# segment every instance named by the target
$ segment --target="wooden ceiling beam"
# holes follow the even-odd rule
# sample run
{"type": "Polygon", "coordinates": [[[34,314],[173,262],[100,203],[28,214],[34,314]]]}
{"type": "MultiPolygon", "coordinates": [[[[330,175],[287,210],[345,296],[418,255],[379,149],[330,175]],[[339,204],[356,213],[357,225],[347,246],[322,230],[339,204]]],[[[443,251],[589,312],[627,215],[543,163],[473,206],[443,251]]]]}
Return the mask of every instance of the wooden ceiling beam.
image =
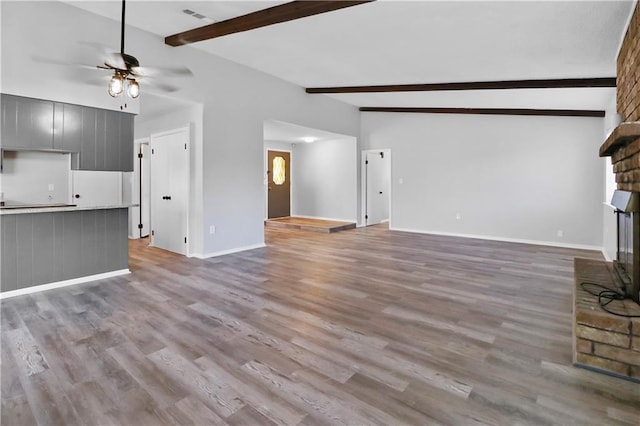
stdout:
{"type": "Polygon", "coordinates": [[[470,114],[493,115],[508,115],[531,116],[551,116],[574,117],[605,117],[605,111],[601,110],[580,110],[558,109],[523,109],[501,108],[451,108],[429,107],[360,107],[359,110],[363,112],[381,112],[404,113],[420,113],[443,114],[470,114]]]}
{"type": "Polygon", "coordinates": [[[558,79],[542,79],[518,80],[471,82],[438,83],[420,84],[407,84],[385,85],[327,87],[323,87],[305,88],[306,92],[311,94],[342,93],[367,93],[384,92],[449,91],[474,90],[531,89],[576,88],[616,87],[616,77],[602,77],[600,78],[580,78],[558,79]]]}
{"type": "Polygon", "coordinates": [[[353,1],[347,0],[319,1],[305,0],[303,1],[293,1],[233,18],[165,37],[165,44],[172,46],[178,46],[206,40],[231,34],[241,32],[311,16],[358,5],[374,1],[375,0],[353,1]]]}

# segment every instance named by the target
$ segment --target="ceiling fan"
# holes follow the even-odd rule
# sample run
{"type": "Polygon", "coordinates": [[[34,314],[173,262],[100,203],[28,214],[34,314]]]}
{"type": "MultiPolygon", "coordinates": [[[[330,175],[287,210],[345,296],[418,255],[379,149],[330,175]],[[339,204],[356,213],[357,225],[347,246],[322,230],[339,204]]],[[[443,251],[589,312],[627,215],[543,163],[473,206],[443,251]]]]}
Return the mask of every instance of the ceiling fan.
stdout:
{"type": "MultiPolygon", "coordinates": [[[[141,67],[138,59],[131,55],[125,53],[125,18],[126,0],[122,0],[121,27],[121,40],[119,53],[110,53],[104,63],[96,66],[98,69],[114,71],[108,85],[108,93],[113,97],[118,97],[124,92],[126,83],[126,91],[129,96],[134,99],[138,97],[140,93],[139,79],[148,77],[152,74],[177,75],[188,76],[193,74],[187,67],[168,68],[148,67],[141,67]]],[[[155,83],[155,85],[167,91],[172,91],[178,89],[171,86],[155,83]]]]}

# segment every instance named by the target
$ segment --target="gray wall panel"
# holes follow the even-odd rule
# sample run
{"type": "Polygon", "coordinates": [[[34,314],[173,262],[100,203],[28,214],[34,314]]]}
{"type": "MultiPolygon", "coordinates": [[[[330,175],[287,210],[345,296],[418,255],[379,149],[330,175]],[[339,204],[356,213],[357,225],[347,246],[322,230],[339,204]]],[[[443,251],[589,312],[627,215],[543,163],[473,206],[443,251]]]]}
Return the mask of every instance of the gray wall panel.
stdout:
{"type": "Polygon", "coordinates": [[[81,267],[81,256],[82,252],[81,239],[81,218],[82,216],[80,211],[68,212],[55,213],[63,215],[63,232],[62,236],[63,242],[63,280],[74,278],[82,276],[81,267]]]}
{"type": "Polygon", "coordinates": [[[53,213],[32,214],[32,236],[33,252],[32,285],[39,285],[55,281],[54,274],[54,251],[55,247],[54,240],[54,217],[53,213]]]}
{"type": "Polygon", "coordinates": [[[82,211],[81,238],[82,249],[81,260],[81,268],[80,266],[81,275],[85,276],[101,272],[98,266],[98,260],[96,255],[97,251],[98,241],[96,230],[96,211],[82,211]]]}
{"type": "Polygon", "coordinates": [[[0,269],[1,291],[9,291],[27,287],[114,271],[128,268],[128,208],[114,209],[7,215],[0,216],[1,243],[2,247],[0,269]]]}
{"type": "Polygon", "coordinates": [[[16,216],[2,216],[1,218],[1,229],[2,235],[0,236],[2,247],[1,259],[2,263],[0,266],[1,276],[0,290],[3,291],[15,290],[17,287],[17,265],[16,236],[16,216]]]}
{"type": "Polygon", "coordinates": [[[64,278],[63,262],[64,256],[64,214],[60,213],[58,214],[54,213],[50,213],[53,218],[54,235],[53,272],[54,281],[62,281],[64,278]]]}
{"type": "Polygon", "coordinates": [[[33,254],[33,222],[30,215],[18,215],[16,218],[16,238],[17,268],[17,289],[32,286],[32,270],[34,261],[33,254]]]}

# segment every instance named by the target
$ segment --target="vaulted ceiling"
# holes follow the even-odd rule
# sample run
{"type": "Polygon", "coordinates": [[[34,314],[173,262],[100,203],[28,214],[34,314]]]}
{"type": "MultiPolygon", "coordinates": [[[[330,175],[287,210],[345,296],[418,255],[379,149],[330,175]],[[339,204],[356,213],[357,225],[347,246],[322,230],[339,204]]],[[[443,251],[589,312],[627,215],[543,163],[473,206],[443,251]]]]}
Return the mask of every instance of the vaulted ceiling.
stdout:
{"type": "MultiPolygon", "coordinates": [[[[304,87],[464,82],[510,80],[614,77],[616,55],[634,1],[439,1],[387,1],[381,0],[339,10],[174,48],[178,49],[195,48],[251,67],[304,87]]],[[[334,94],[309,96],[331,96],[360,107],[548,108],[555,109],[603,109],[613,97],[614,88],[572,88],[334,94]]],[[[163,37],[284,3],[280,2],[208,1],[128,1],[127,6],[127,23],[163,37]],[[185,9],[205,17],[201,19],[185,13],[185,9]]],[[[120,0],[67,2],[77,7],[120,21],[120,0]]]]}

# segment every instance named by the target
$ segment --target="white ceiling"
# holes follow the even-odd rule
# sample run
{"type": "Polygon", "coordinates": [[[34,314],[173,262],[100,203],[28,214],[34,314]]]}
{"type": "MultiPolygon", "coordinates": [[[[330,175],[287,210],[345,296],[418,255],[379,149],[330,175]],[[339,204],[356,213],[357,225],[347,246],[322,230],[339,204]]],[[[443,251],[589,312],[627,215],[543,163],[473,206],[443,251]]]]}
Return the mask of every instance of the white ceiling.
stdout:
{"type": "MultiPolygon", "coordinates": [[[[480,81],[530,79],[608,77],[615,76],[615,59],[627,20],[634,5],[634,1],[478,1],[379,1],[193,44],[196,48],[257,69],[304,87],[480,81]]],[[[469,107],[603,109],[613,96],[613,89],[522,90],[353,94],[327,95],[358,106],[469,107]]],[[[207,1],[128,1],[127,23],[163,37],[208,23],[182,13],[182,9],[190,9],[217,20],[223,20],[284,2],[207,1]]],[[[120,20],[120,0],[69,2],[84,9],[116,20],[120,20]]]]}
{"type": "Polygon", "coordinates": [[[298,125],[275,120],[269,120],[264,123],[263,137],[265,141],[277,141],[291,143],[308,143],[312,140],[314,142],[330,141],[339,139],[352,138],[352,137],[298,125]]]}

